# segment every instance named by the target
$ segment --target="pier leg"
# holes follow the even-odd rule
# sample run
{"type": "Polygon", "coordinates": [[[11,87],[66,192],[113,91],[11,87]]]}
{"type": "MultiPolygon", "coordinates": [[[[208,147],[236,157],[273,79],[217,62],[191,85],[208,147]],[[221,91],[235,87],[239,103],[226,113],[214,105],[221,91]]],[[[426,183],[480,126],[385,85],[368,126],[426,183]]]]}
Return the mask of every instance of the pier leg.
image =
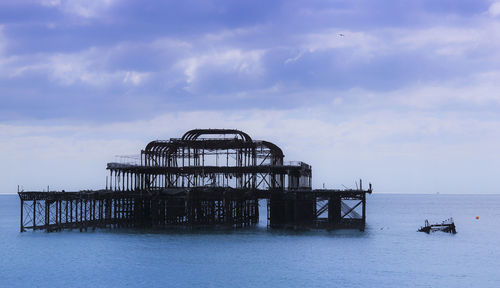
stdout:
{"type": "Polygon", "coordinates": [[[92,218],[93,230],[97,229],[96,228],[96,201],[94,198],[92,201],[92,218]]]}
{"type": "Polygon", "coordinates": [[[70,200],[70,217],[69,219],[70,227],[73,228],[73,200],[70,200]]]}
{"type": "Polygon", "coordinates": [[[65,226],[68,227],[68,200],[66,200],[65,203],[65,226]]]}
{"type": "Polygon", "coordinates": [[[362,193],[362,225],[360,229],[360,231],[364,231],[365,230],[366,220],[366,194],[364,193],[362,193]]]}
{"type": "Polygon", "coordinates": [[[33,200],[33,223],[32,227],[33,225],[33,230],[37,229],[36,228],[36,204],[37,204],[36,200],[33,200]]]}
{"type": "Polygon", "coordinates": [[[84,200],[84,219],[85,231],[87,231],[88,224],[87,213],[87,200],[84,200]]]}
{"type": "Polygon", "coordinates": [[[328,210],[328,225],[330,229],[334,229],[339,226],[342,215],[341,214],[341,198],[338,194],[333,196],[329,197],[328,210]]]}
{"type": "Polygon", "coordinates": [[[45,226],[46,232],[49,232],[50,216],[50,203],[47,199],[45,202],[45,226]]]}
{"type": "Polygon", "coordinates": [[[60,226],[59,219],[59,201],[57,200],[55,200],[55,226],[54,230],[59,230],[59,224],[60,226]]]}
{"type": "Polygon", "coordinates": [[[253,224],[257,224],[259,221],[259,201],[260,200],[256,199],[254,204],[254,209],[255,209],[254,211],[253,224]]]}
{"type": "Polygon", "coordinates": [[[277,228],[284,227],[286,224],[286,200],[283,193],[273,193],[268,201],[269,201],[270,227],[273,228],[277,228]]]}
{"type": "Polygon", "coordinates": [[[80,199],[80,222],[79,224],[80,232],[84,231],[83,230],[83,201],[84,200],[80,199]]]}
{"type": "Polygon", "coordinates": [[[23,212],[24,204],[24,200],[21,199],[21,208],[20,223],[20,232],[24,232],[23,219],[23,212]]]}

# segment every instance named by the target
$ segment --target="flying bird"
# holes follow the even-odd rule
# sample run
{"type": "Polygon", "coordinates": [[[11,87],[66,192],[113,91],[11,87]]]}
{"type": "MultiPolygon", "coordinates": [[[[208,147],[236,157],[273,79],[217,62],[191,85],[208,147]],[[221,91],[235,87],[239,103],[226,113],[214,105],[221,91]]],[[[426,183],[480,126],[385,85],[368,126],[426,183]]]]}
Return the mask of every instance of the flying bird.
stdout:
{"type": "Polygon", "coordinates": [[[341,37],[344,37],[345,35],[341,33],[337,34],[341,37]]]}

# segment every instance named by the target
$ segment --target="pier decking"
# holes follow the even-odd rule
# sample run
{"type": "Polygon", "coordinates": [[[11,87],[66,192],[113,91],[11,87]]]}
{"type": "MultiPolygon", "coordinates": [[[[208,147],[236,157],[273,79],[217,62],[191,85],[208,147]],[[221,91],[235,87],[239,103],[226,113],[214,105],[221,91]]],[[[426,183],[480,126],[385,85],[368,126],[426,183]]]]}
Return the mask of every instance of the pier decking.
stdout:
{"type": "Polygon", "coordinates": [[[56,231],[64,229],[75,229],[84,230],[111,227],[228,227],[236,228],[254,225],[259,222],[259,199],[267,199],[267,225],[272,228],[300,228],[333,229],[350,228],[364,230],[366,221],[366,194],[372,192],[371,183],[368,190],[363,190],[361,181],[359,189],[351,190],[311,189],[312,166],[301,162],[283,163],[284,154],[279,147],[267,141],[254,141],[243,131],[220,129],[189,130],[182,138],[150,142],[142,152],[136,163],[108,163],[107,168],[110,172],[105,189],[96,191],[58,192],[35,192],[23,191],[18,193],[21,200],[21,231],[32,230],[56,231]]]}

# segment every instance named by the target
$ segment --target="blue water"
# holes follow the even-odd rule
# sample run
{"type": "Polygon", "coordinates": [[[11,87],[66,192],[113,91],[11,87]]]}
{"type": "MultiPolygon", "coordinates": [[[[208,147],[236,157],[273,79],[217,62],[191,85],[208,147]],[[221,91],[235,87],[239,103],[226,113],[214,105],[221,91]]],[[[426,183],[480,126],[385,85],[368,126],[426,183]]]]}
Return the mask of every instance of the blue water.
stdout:
{"type": "Polygon", "coordinates": [[[302,232],[267,230],[265,226],[265,202],[261,202],[263,218],[259,227],[234,231],[213,231],[203,232],[175,231],[164,232],[154,231],[106,230],[90,232],[69,231],[52,233],[34,232],[19,233],[19,201],[16,195],[0,195],[0,287],[246,287],[500,287],[500,195],[392,195],[374,194],[368,196],[366,231],[302,232]],[[455,235],[439,232],[430,235],[416,232],[426,219],[437,222],[453,216],[459,233],[455,235]]]}

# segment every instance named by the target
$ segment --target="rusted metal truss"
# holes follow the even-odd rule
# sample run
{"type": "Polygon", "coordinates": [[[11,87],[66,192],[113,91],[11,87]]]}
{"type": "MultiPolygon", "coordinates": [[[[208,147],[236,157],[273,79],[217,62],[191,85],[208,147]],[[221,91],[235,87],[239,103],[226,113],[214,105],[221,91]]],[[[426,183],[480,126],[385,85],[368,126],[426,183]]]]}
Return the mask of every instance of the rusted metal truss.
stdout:
{"type": "Polygon", "coordinates": [[[301,162],[283,163],[284,156],[282,150],[273,143],[265,141],[255,141],[247,134],[241,131],[225,129],[197,129],[186,132],[180,139],[173,138],[167,141],[152,141],[141,152],[140,163],[135,164],[123,163],[108,163],[107,168],[110,172],[109,189],[115,191],[133,191],[138,190],[149,191],[177,187],[230,187],[238,189],[311,189],[311,166],[301,162]]]}

